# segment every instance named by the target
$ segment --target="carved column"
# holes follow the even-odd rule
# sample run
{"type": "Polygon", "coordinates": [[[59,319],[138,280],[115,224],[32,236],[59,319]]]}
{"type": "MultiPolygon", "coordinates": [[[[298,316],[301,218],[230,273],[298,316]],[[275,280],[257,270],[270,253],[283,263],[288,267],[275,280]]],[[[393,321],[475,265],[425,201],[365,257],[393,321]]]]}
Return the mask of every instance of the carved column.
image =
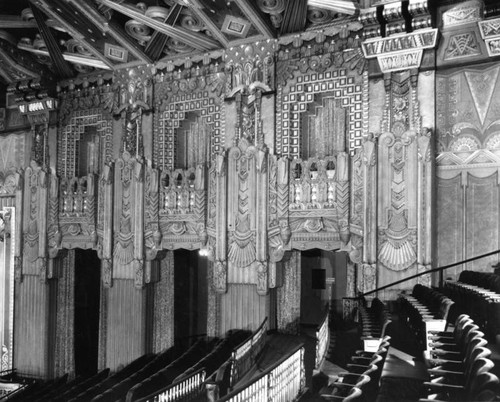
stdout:
{"type": "Polygon", "coordinates": [[[97,227],[98,245],[97,247],[98,255],[101,260],[101,278],[104,286],[108,288],[112,286],[112,273],[113,233],[113,212],[114,208],[113,201],[113,193],[114,173],[112,164],[105,164],[99,179],[98,204],[98,212],[97,227]]]}
{"type": "Polygon", "coordinates": [[[227,162],[225,156],[221,154],[215,156],[214,167],[210,170],[209,187],[209,203],[208,208],[209,210],[207,222],[209,239],[209,256],[213,261],[213,282],[215,290],[220,293],[225,293],[227,289],[227,224],[227,215],[226,211],[227,199],[227,162]]]}
{"type": "MultiPolygon", "coordinates": [[[[366,202],[371,195],[377,197],[370,200],[377,210],[369,213],[370,204],[365,203],[367,211],[364,222],[364,241],[362,274],[376,272],[376,281],[366,278],[361,279],[365,286],[381,286],[431,267],[432,259],[432,224],[431,207],[433,194],[432,139],[430,133],[432,127],[434,123],[434,111],[426,105],[420,105],[420,76],[427,82],[422,87],[427,97],[434,96],[434,88],[419,70],[422,66],[432,70],[438,29],[432,27],[432,18],[426,0],[410,1],[407,12],[402,1],[385,2],[378,10],[372,9],[362,10],[360,20],[366,27],[362,47],[365,57],[370,60],[370,73],[373,79],[369,81],[370,93],[380,92],[379,77],[375,68],[375,61],[383,74],[385,93],[385,102],[383,106],[374,100],[370,106],[370,122],[382,121],[379,133],[376,126],[370,127],[378,138],[378,144],[368,145],[369,141],[365,142],[363,153],[367,154],[368,148],[374,148],[377,158],[375,178],[376,190],[365,194],[366,202]]],[[[381,297],[392,298],[399,288],[391,288],[381,297]]],[[[411,288],[414,282],[408,282],[398,287],[411,288]]],[[[429,284],[429,278],[420,278],[420,282],[429,284]]],[[[365,183],[371,181],[365,174],[365,183]]]]}
{"type": "Polygon", "coordinates": [[[371,134],[363,138],[362,154],[362,170],[364,179],[363,188],[363,203],[364,207],[363,222],[363,231],[364,235],[362,261],[358,278],[359,283],[358,287],[360,291],[365,292],[375,289],[377,284],[376,279],[377,239],[377,186],[378,182],[377,177],[377,160],[376,149],[377,145],[376,141],[371,134]]]}

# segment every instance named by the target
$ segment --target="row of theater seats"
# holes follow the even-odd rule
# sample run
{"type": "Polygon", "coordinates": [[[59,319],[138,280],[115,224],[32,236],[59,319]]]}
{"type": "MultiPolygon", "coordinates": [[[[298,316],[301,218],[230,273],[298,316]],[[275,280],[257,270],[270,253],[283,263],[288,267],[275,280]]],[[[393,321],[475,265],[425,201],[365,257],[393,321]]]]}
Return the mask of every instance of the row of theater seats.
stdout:
{"type": "Polygon", "coordinates": [[[384,364],[390,345],[390,336],[385,336],[382,340],[377,351],[373,352],[361,351],[357,351],[351,358],[351,362],[347,364],[348,372],[338,373],[339,379],[325,387],[320,394],[324,400],[335,401],[357,401],[364,402],[375,401],[379,391],[380,381],[384,364]]]}
{"type": "Polygon", "coordinates": [[[8,401],[23,402],[37,401],[64,402],[81,402],[85,401],[102,402],[136,401],[146,397],[152,397],[174,382],[188,376],[203,367],[208,376],[215,372],[229,359],[234,348],[240,344],[251,335],[251,331],[241,330],[229,331],[224,339],[200,339],[183,353],[174,347],[158,354],[147,354],[138,358],[114,374],[109,375],[109,368],[87,379],[77,378],[67,383],[67,375],[56,380],[43,383],[34,383],[9,396],[8,401]]]}
{"type": "Polygon", "coordinates": [[[487,338],[491,341],[495,341],[496,335],[500,334],[500,276],[492,273],[472,271],[463,271],[460,275],[458,281],[446,281],[442,291],[456,303],[456,307],[455,311],[463,312],[470,315],[474,320],[486,334],[487,338]]]}
{"type": "Polygon", "coordinates": [[[428,361],[429,367],[428,371],[430,380],[423,384],[421,402],[425,402],[433,400],[450,401],[495,401],[498,392],[499,380],[491,371],[495,364],[488,358],[492,353],[487,347],[488,343],[480,329],[467,315],[463,314],[456,319],[454,332],[432,332],[429,337],[431,342],[430,355],[428,361]]]}
{"type": "Polygon", "coordinates": [[[428,341],[428,336],[429,331],[443,331],[446,329],[448,317],[451,308],[454,302],[442,293],[434,289],[416,283],[413,289],[411,295],[405,294],[400,294],[399,300],[401,315],[401,319],[408,324],[410,328],[414,331],[423,350],[428,350],[429,346],[428,341]]]}
{"type": "Polygon", "coordinates": [[[377,350],[380,344],[381,339],[384,338],[388,326],[391,322],[390,314],[385,304],[378,298],[374,298],[371,303],[371,307],[367,307],[366,300],[363,300],[359,307],[360,328],[360,336],[363,343],[363,347],[365,351],[371,351],[373,352],[377,350]]]}

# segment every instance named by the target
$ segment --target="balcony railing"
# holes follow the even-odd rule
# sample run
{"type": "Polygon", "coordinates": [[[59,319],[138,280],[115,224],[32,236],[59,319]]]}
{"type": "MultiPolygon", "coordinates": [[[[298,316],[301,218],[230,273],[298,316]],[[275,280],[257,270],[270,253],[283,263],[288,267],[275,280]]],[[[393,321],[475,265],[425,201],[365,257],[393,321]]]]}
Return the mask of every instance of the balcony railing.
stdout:
{"type": "Polygon", "coordinates": [[[219,400],[222,402],[259,402],[263,401],[270,402],[292,401],[297,399],[299,395],[303,392],[305,385],[304,352],[304,346],[301,344],[291,351],[291,353],[281,359],[274,365],[243,387],[235,390],[219,400]]]}
{"type": "Polygon", "coordinates": [[[267,325],[267,316],[258,329],[254,332],[250,338],[235,348],[232,354],[232,362],[231,379],[230,384],[231,388],[247,373],[256,362],[256,360],[260,355],[266,343],[267,325]]]}
{"type": "Polygon", "coordinates": [[[149,396],[139,400],[142,402],[170,402],[174,401],[181,402],[185,402],[192,401],[199,397],[205,378],[206,373],[204,369],[200,369],[189,376],[185,378],[178,380],[154,395],[149,396]]]}
{"type": "Polygon", "coordinates": [[[329,308],[327,308],[325,316],[322,322],[319,326],[316,332],[316,355],[315,368],[318,368],[324,360],[329,344],[330,339],[329,322],[329,308]]]}

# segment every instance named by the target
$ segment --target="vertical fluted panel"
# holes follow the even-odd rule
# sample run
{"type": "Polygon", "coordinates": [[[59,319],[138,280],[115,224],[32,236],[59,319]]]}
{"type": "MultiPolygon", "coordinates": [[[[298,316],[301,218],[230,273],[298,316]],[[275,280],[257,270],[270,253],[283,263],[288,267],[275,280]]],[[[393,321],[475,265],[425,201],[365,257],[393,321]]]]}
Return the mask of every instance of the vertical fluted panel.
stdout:
{"type": "Polygon", "coordinates": [[[245,284],[228,284],[228,290],[226,294],[221,295],[221,312],[220,316],[221,322],[221,333],[223,335],[227,331],[231,329],[246,329],[253,330],[257,329],[267,315],[267,309],[268,305],[267,300],[269,296],[261,296],[257,293],[257,289],[255,285],[245,284]]]}
{"type": "Polygon", "coordinates": [[[154,284],[153,341],[153,352],[157,353],[172,346],[174,342],[174,267],[173,251],[168,251],[165,257],[160,263],[160,277],[158,282],[154,284]]]}
{"type": "Polygon", "coordinates": [[[113,285],[108,291],[108,314],[107,337],[106,341],[107,345],[106,352],[107,366],[112,370],[116,370],[118,366],[127,364],[144,353],[145,349],[145,337],[144,303],[143,290],[135,288],[134,284],[134,280],[124,279],[114,279],[113,285]]]}
{"type": "Polygon", "coordinates": [[[47,371],[48,353],[48,329],[49,321],[48,317],[49,305],[48,301],[49,291],[48,285],[41,282],[39,275],[24,275],[22,283],[17,284],[16,294],[15,317],[15,341],[14,366],[20,376],[33,376],[45,378],[50,377],[47,371]]]}

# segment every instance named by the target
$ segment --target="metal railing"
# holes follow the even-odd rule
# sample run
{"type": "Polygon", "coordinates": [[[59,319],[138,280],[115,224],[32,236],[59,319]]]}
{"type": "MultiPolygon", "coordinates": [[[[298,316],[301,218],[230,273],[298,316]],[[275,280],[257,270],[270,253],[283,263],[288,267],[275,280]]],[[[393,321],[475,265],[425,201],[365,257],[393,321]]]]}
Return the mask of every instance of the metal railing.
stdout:
{"type": "Polygon", "coordinates": [[[329,344],[330,337],[329,324],[329,308],[327,305],[325,317],[322,322],[318,327],[316,331],[316,353],[315,368],[318,368],[324,360],[329,344]]]}
{"type": "Polygon", "coordinates": [[[245,341],[235,348],[232,353],[232,364],[230,385],[231,389],[251,368],[255,364],[256,360],[260,355],[266,343],[267,325],[267,316],[262,323],[249,339],[245,341]]]}
{"type": "Polygon", "coordinates": [[[153,395],[139,400],[145,402],[173,402],[171,401],[184,402],[191,401],[199,397],[200,393],[202,392],[202,388],[205,378],[206,373],[204,368],[202,368],[190,375],[175,382],[153,395]]]}
{"type": "Polygon", "coordinates": [[[305,387],[304,350],[304,346],[302,343],[260,375],[249,382],[243,387],[235,390],[219,400],[221,402],[259,402],[263,401],[270,402],[284,402],[296,400],[303,391],[305,387]]]}

